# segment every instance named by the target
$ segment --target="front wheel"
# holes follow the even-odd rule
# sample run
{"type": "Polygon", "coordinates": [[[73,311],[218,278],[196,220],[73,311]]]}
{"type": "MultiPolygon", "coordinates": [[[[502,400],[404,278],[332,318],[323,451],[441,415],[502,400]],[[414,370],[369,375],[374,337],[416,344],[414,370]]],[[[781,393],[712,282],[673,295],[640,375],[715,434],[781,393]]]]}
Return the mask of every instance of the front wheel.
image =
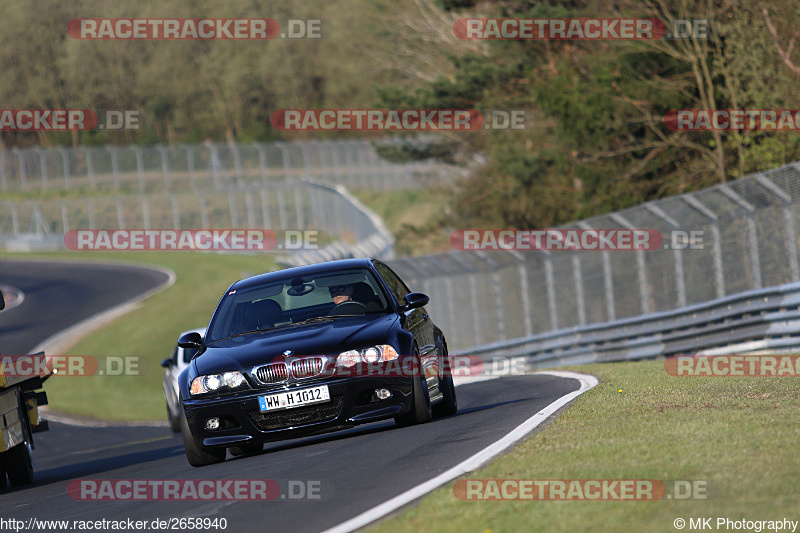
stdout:
{"type": "Polygon", "coordinates": [[[447,375],[439,378],[439,387],[443,395],[443,399],[437,404],[433,406],[433,416],[437,418],[448,416],[455,415],[457,411],[457,398],[452,375],[447,375]]]}
{"type": "Polygon", "coordinates": [[[189,464],[195,467],[200,467],[225,461],[226,452],[225,448],[216,449],[204,447],[196,441],[192,434],[187,421],[183,407],[179,406],[179,412],[181,429],[183,437],[185,451],[189,464]]]}
{"type": "Polygon", "coordinates": [[[414,379],[412,391],[412,409],[407,413],[395,417],[395,421],[398,427],[403,427],[430,422],[433,418],[427,384],[424,376],[420,376],[414,379]]]}

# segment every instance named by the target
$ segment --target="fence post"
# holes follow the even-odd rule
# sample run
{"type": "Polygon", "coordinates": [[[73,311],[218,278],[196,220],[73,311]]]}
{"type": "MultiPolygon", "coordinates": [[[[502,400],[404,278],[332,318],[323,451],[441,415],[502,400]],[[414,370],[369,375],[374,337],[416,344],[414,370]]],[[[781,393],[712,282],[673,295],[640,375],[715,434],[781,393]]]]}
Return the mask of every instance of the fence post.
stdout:
{"type": "Polygon", "coordinates": [[[21,189],[23,190],[27,190],[27,176],[26,167],[23,155],[21,150],[17,147],[13,147],[11,151],[14,153],[17,158],[18,162],[19,174],[21,189]]]}
{"type": "Polygon", "coordinates": [[[798,265],[797,246],[794,224],[794,216],[792,208],[792,201],[791,196],[773,182],[768,179],[763,174],[755,177],[755,180],[765,188],[777,196],[783,203],[783,211],[786,239],[787,253],[789,257],[789,262],[791,281],[798,281],[800,278],[798,265]]]}
{"type": "MultiPolygon", "coordinates": [[[[677,307],[683,307],[687,305],[685,276],[683,258],[683,250],[677,246],[672,246],[673,250],[674,266],[676,281],[677,303],[677,307]]],[[[674,230],[681,230],[680,224],[671,217],[657,205],[648,203],[644,205],[647,210],[660,219],[665,222],[674,230]]]]}
{"type": "Polygon", "coordinates": [[[752,272],[752,289],[758,289],[762,288],[762,282],[760,266],[760,259],[758,254],[757,229],[754,218],[754,214],[755,210],[754,206],[745,200],[726,184],[722,184],[717,187],[722,193],[745,210],[746,215],[747,231],[750,261],[752,272]]]}
{"type": "Polygon", "coordinates": [[[134,151],[137,167],[137,172],[139,184],[139,190],[140,194],[145,194],[146,188],[144,174],[144,166],[143,155],[141,147],[137,146],[133,146],[130,148],[134,151]]]}
{"type": "Polygon", "coordinates": [[[160,145],[156,145],[155,148],[160,153],[161,159],[161,164],[164,183],[165,187],[165,191],[169,192],[171,189],[170,185],[169,166],[168,155],[167,151],[168,149],[160,145]]]}
{"type": "Polygon", "coordinates": [[[87,173],[91,190],[96,190],[96,185],[94,172],[93,161],[93,157],[91,148],[83,147],[82,146],[81,151],[85,154],[87,173]]]}
{"type": "Polygon", "coordinates": [[[726,295],[725,287],[721,241],[721,233],[718,218],[714,212],[712,211],[693,195],[685,195],[680,197],[691,207],[709,219],[713,236],[712,251],[712,255],[714,267],[714,274],[716,290],[716,298],[722,298],[726,295]]]}
{"type": "Polygon", "coordinates": [[[185,144],[180,147],[186,152],[187,164],[187,168],[190,180],[190,187],[192,191],[197,191],[195,171],[194,153],[191,146],[185,144]]]}
{"type": "Polygon", "coordinates": [[[0,148],[0,190],[5,191],[8,189],[7,178],[7,172],[6,151],[4,148],[0,148]]]}
{"type": "MultiPolygon", "coordinates": [[[[607,321],[610,322],[616,320],[615,303],[613,280],[613,276],[610,259],[610,252],[607,250],[601,250],[602,258],[606,309],[607,321]]],[[[587,222],[581,221],[576,223],[581,229],[588,230],[594,230],[587,222]]]]}
{"type": "Polygon", "coordinates": [[[268,161],[265,147],[260,143],[253,142],[253,145],[258,152],[259,160],[259,166],[262,186],[266,186],[268,182],[268,176],[267,172],[268,168],[268,161]]]}
{"type": "Polygon", "coordinates": [[[40,173],[42,181],[42,189],[43,191],[48,189],[47,183],[48,177],[46,160],[44,152],[39,146],[35,150],[38,156],[40,167],[40,173]]]}
{"type": "Polygon", "coordinates": [[[485,251],[475,251],[476,255],[490,266],[491,270],[492,286],[493,296],[495,303],[495,307],[497,322],[498,340],[505,340],[506,336],[505,332],[504,299],[503,294],[500,288],[501,284],[501,279],[500,274],[497,268],[497,263],[489,257],[485,251]]]}
{"type": "MultiPolygon", "coordinates": [[[[649,288],[647,278],[644,254],[645,250],[636,250],[637,274],[640,296],[640,307],[642,315],[650,313],[649,298],[649,288]]],[[[609,215],[612,220],[628,230],[634,230],[636,227],[621,215],[616,213],[613,213],[609,215]]]]}
{"type": "Polygon", "coordinates": [[[111,161],[113,181],[115,190],[118,191],[120,190],[120,183],[118,163],[118,156],[116,147],[108,145],[104,148],[109,152],[111,161]]]}
{"type": "Polygon", "coordinates": [[[116,196],[115,201],[117,213],[118,225],[118,229],[124,230],[126,227],[124,215],[124,211],[122,206],[122,202],[120,198],[116,196]]]}
{"type": "Polygon", "coordinates": [[[151,229],[151,221],[150,216],[149,203],[145,194],[140,196],[142,208],[142,214],[144,229],[148,230],[151,229]]]}

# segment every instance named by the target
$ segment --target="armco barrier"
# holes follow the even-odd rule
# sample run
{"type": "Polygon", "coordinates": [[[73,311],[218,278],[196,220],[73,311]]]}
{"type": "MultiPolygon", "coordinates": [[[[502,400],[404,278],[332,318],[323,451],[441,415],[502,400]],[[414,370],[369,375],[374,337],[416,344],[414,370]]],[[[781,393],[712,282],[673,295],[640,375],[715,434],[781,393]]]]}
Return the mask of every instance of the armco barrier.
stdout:
{"type": "Polygon", "coordinates": [[[524,356],[528,368],[534,368],[643,359],[702,352],[723,354],[741,352],[800,349],[800,282],[752,291],[666,312],[654,313],[607,323],[564,329],[533,336],[528,338],[495,343],[473,349],[469,353],[489,359],[495,356],[515,357],[524,356]]]}

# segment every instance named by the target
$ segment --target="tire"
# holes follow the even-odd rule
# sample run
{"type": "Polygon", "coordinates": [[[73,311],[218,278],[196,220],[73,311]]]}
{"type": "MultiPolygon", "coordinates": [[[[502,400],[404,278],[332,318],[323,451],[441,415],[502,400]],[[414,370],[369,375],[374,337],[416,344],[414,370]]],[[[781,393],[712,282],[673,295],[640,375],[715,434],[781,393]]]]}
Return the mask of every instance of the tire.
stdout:
{"type": "Polygon", "coordinates": [[[12,486],[20,486],[32,483],[34,475],[32,449],[29,440],[26,440],[6,452],[3,456],[4,467],[8,476],[9,481],[12,486]]]}
{"type": "Polygon", "coordinates": [[[247,443],[237,446],[229,448],[231,455],[236,456],[255,454],[262,452],[264,447],[263,443],[258,442],[256,443],[247,443]]]}
{"type": "Polygon", "coordinates": [[[23,442],[19,444],[2,454],[2,462],[9,481],[12,486],[20,486],[32,483],[34,477],[32,443],[28,414],[22,405],[20,405],[18,414],[21,425],[22,423],[23,442]]]}
{"type": "Polygon", "coordinates": [[[211,448],[207,448],[198,443],[193,436],[187,422],[184,410],[181,405],[179,409],[180,424],[183,437],[185,451],[187,459],[191,466],[200,467],[222,462],[225,460],[226,452],[225,448],[215,449],[211,448]]]}
{"type": "Polygon", "coordinates": [[[395,417],[395,421],[398,427],[403,427],[430,422],[433,418],[428,390],[424,376],[419,376],[413,381],[412,396],[412,409],[407,413],[395,417]]]}
{"type": "Polygon", "coordinates": [[[452,376],[450,375],[439,378],[439,387],[443,395],[443,398],[440,402],[433,406],[432,411],[434,417],[438,418],[455,415],[457,411],[457,402],[456,393],[452,376]]]}
{"type": "MultiPolygon", "coordinates": [[[[181,426],[180,417],[173,416],[172,412],[170,408],[169,403],[167,403],[166,406],[167,413],[169,426],[171,431],[175,433],[179,433],[182,431],[181,426]]],[[[178,408],[181,409],[180,405],[178,408]]]]}
{"type": "Polygon", "coordinates": [[[3,464],[2,465],[2,460],[0,460],[0,489],[4,489],[6,487],[7,483],[7,478],[5,468],[3,464]]]}
{"type": "MultiPolygon", "coordinates": [[[[444,368],[442,375],[439,379],[439,388],[442,393],[443,398],[440,402],[433,406],[432,411],[434,417],[437,418],[455,415],[457,411],[457,400],[455,388],[451,370],[449,364],[446,365],[442,364],[439,369],[444,368]]],[[[448,355],[446,346],[445,344],[443,358],[447,359],[448,355]]]]}

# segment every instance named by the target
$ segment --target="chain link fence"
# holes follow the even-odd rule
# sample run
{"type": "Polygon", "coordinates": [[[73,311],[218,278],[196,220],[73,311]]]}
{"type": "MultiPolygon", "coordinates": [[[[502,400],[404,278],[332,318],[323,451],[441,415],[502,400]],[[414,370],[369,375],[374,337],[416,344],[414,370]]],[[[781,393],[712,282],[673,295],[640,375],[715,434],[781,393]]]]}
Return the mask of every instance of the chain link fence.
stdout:
{"type": "Polygon", "coordinates": [[[437,162],[391,163],[379,157],[370,141],[350,141],[232,144],[216,144],[208,141],[200,145],[52,148],[0,150],[0,246],[17,249],[61,247],[64,234],[73,229],[268,229],[321,230],[338,245],[323,257],[345,257],[353,253],[370,251],[391,258],[393,241],[380,220],[346,190],[389,191],[448,185],[466,175],[462,168],[437,162]]]}
{"type": "Polygon", "coordinates": [[[664,237],[664,247],[654,251],[458,251],[426,257],[397,259],[390,264],[416,290],[431,294],[430,314],[446,334],[453,353],[497,342],[674,309],[747,291],[800,281],[797,250],[800,231],[800,163],[796,163],[690,194],[676,196],[567,225],[562,229],[657,229],[664,237]],[[690,243],[691,232],[700,232],[690,243]]]}
{"type": "Polygon", "coordinates": [[[372,143],[362,140],[343,141],[233,144],[217,144],[210,141],[197,145],[163,146],[121,146],[65,148],[41,148],[0,150],[0,192],[79,191],[90,193],[146,194],[208,191],[247,186],[265,186],[271,183],[301,178],[318,182],[344,186],[351,190],[369,190],[382,191],[419,188],[434,185],[451,184],[465,174],[459,167],[430,161],[395,164],[379,157],[372,143]]]}

